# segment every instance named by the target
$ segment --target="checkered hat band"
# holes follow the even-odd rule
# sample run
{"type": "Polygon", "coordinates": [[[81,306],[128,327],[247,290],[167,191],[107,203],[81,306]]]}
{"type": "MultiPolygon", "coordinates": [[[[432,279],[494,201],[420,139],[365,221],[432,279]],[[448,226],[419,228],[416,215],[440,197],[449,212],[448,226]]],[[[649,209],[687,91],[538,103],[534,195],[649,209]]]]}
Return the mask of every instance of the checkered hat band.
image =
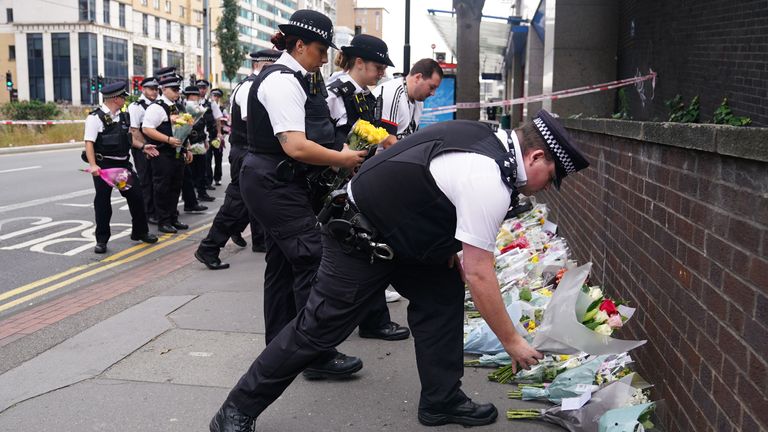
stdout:
{"type": "Polygon", "coordinates": [[[323,37],[324,39],[328,39],[328,32],[307,24],[305,23],[294,21],[289,21],[288,24],[294,25],[302,28],[307,29],[316,33],[323,37]]]}
{"type": "Polygon", "coordinates": [[[542,119],[536,117],[533,121],[553,154],[560,162],[567,174],[572,174],[577,171],[569,155],[557,141],[556,139],[542,119]]]}

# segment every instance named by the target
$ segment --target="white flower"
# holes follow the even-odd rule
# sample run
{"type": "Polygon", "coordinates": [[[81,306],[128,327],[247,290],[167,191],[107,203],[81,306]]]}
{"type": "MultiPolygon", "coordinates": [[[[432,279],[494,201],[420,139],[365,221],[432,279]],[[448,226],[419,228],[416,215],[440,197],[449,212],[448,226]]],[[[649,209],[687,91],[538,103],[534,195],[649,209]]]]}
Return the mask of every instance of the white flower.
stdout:
{"type": "Polygon", "coordinates": [[[599,334],[609,336],[613,333],[611,327],[606,324],[602,324],[598,326],[597,326],[594,331],[599,334]]]}
{"type": "Polygon", "coordinates": [[[602,323],[606,322],[609,318],[608,314],[604,311],[600,310],[595,314],[594,318],[594,322],[598,323],[602,323]]]}
{"type": "Polygon", "coordinates": [[[601,289],[598,287],[590,287],[589,291],[589,295],[590,297],[593,301],[601,299],[603,297],[603,293],[601,289]]]}

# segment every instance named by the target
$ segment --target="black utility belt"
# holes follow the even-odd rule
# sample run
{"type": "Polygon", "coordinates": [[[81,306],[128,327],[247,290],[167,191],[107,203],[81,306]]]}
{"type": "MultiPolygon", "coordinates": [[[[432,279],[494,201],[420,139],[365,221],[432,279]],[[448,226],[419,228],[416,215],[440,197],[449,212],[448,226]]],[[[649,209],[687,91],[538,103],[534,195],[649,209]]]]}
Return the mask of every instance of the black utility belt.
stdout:
{"type": "Polygon", "coordinates": [[[328,200],[318,216],[318,220],[323,226],[327,233],[340,242],[347,252],[358,251],[370,256],[371,263],[377,258],[384,260],[392,260],[395,254],[391,247],[385,243],[377,242],[378,232],[371,222],[364,216],[348,198],[347,190],[339,189],[331,193],[328,200]]]}
{"type": "MultiPolygon", "coordinates": [[[[129,161],[129,155],[123,156],[119,156],[103,155],[100,153],[95,153],[94,156],[96,161],[101,161],[105,159],[117,161],[129,161]]],[[[84,149],[81,153],[81,158],[84,162],[88,163],[87,155],[84,149]]]]}

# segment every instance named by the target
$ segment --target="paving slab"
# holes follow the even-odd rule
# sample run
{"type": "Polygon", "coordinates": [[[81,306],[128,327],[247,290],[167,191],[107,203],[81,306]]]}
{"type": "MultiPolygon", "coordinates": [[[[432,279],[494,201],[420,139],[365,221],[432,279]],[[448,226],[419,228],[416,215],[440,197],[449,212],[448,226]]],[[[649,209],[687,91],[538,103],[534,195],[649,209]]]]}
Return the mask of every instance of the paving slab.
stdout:
{"type": "Polygon", "coordinates": [[[216,292],[263,292],[265,265],[265,253],[251,253],[249,240],[249,246],[245,248],[239,248],[235,246],[229,245],[221,252],[221,260],[231,265],[230,269],[220,270],[210,270],[193,258],[190,268],[195,270],[194,277],[168,290],[163,294],[170,295],[197,294],[216,292]]]}
{"type": "Polygon", "coordinates": [[[96,376],[112,365],[171,327],[171,323],[165,316],[195,297],[191,296],[162,296],[151,298],[101,322],[0,376],[0,412],[19,402],[62,387],[96,376]]]}
{"type": "Polygon", "coordinates": [[[203,294],[173,313],[169,317],[179,328],[186,329],[209,330],[237,332],[265,333],[265,326],[263,316],[263,295],[261,289],[254,289],[244,292],[215,292],[203,294]]]}

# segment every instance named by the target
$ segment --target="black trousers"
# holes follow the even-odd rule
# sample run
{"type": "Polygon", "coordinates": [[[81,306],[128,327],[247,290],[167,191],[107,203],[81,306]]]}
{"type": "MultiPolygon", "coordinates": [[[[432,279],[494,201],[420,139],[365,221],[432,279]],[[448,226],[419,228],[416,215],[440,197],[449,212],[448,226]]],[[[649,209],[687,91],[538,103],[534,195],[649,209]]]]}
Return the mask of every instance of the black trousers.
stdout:
{"type": "Polygon", "coordinates": [[[200,194],[207,194],[206,185],[206,168],[207,154],[201,154],[199,155],[194,155],[192,163],[190,164],[191,180],[197,193],[200,194]]]}
{"type": "Polygon", "coordinates": [[[185,166],[183,155],[177,158],[175,153],[171,153],[161,152],[159,156],[152,160],[155,200],[156,215],[160,225],[165,224],[170,224],[178,219],[178,213],[177,209],[179,197],[182,189],[185,166]]]}
{"type": "Polygon", "coordinates": [[[231,181],[225,192],[224,202],[217,213],[207,236],[201,241],[198,250],[201,254],[211,257],[218,257],[220,251],[232,235],[241,233],[250,222],[252,239],[254,244],[264,244],[264,233],[260,222],[251,216],[241,195],[240,184],[240,172],[244,158],[248,151],[244,148],[237,146],[232,146],[229,153],[230,171],[231,181]]]}
{"type": "MultiPolygon", "coordinates": [[[[111,196],[113,188],[99,177],[93,177],[95,190],[94,205],[96,227],[95,230],[95,235],[97,243],[107,243],[111,235],[110,222],[112,214],[112,209],[111,196]]],[[[132,187],[119,193],[126,199],[132,219],[132,235],[142,235],[148,233],[148,227],[141,188],[135,180],[132,187]]],[[[99,163],[100,168],[107,168],[120,167],[130,169],[133,176],[137,176],[130,163],[120,164],[112,164],[108,163],[99,163]]]]}
{"type": "Polygon", "coordinates": [[[184,208],[193,208],[199,204],[196,193],[195,189],[193,176],[194,176],[191,164],[185,164],[184,168],[184,172],[181,195],[184,202],[184,208]]]}
{"type": "Polygon", "coordinates": [[[142,191],[144,203],[145,212],[147,216],[155,216],[154,197],[151,158],[147,158],[145,154],[140,149],[132,148],[132,154],[134,163],[139,179],[139,185],[142,191]]]}
{"type": "Polygon", "coordinates": [[[217,148],[210,146],[206,154],[206,185],[211,185],[215,181],[220,181],[222,177],[222,167],[223,151],[221,147],[217,148]],[[212,167],[212,161],[214,166],[212,167]]]}
{"type": "Polygon", "coordinates": [[[336,240],[324,235],[322,261],[305,307],[297,315],[262,352],[232,390],[228,397],[240,410],[255,418],[281,395],[297,375],[320,355],[345,340],[390,283],[409,300],[408,321],[413,334],[418,369],[421,385],[420,408],[450,407],[466,398],[460,388],[463,374],[463,313],[464,285],[457,269],[439,265],[376,260],[372,264],[369,257],[358,253],[346,254],[336,240]]]}

